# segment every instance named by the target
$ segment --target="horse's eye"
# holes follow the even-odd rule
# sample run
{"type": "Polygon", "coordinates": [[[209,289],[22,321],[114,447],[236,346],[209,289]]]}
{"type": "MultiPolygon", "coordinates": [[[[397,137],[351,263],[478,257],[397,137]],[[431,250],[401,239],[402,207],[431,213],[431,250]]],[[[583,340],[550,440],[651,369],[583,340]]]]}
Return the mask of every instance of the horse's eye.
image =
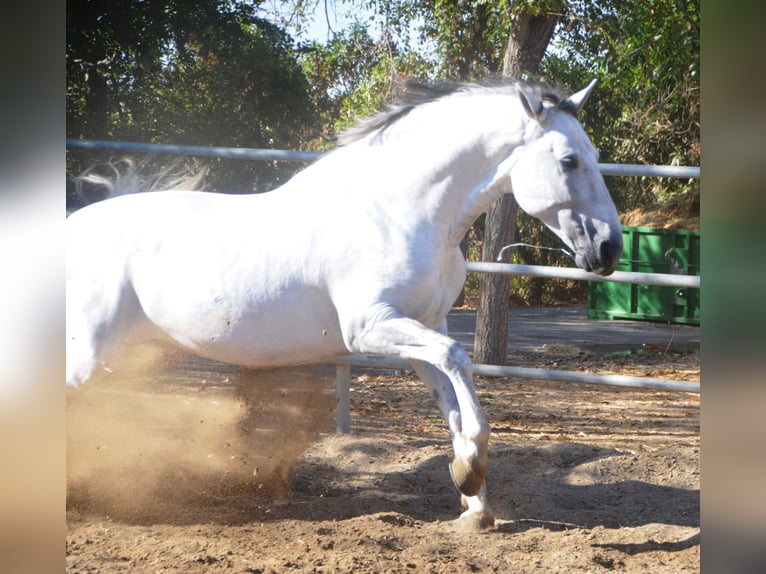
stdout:
{"type": "Polygon", "coordinates": [[[572,170],[578,168],[578,161],[577,156],[572,155],[564,157],[560,161],[561,165],[564,170],[572,170]]]}

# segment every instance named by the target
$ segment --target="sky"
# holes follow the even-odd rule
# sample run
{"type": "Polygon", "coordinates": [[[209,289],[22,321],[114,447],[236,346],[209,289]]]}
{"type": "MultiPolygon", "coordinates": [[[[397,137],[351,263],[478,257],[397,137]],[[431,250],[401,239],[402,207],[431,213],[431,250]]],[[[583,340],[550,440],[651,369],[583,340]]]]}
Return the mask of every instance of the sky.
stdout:
{"type": "MultiPolygon", "coordinates": [[[[353,20],[351,15],[372,17],[372,12],[359,6],[352,6],[351,3],[337,2],[333,0],[316,0],[316,6],[310,16],[310,24],[300,35],[296,35],[293,27],[287,26],[288,31],[298,41],[315,40],[324,44],[331,36],[333,32],[337,32],[348,26],[353,20]]],[[[270,19],[283,25],[280,21],[290,17],[290,10],[286,3],[279,0],[268,0],[262,4],[262,8],[270,19]]],[[[370,34],[374,36],[374,30],[370,30],[370,34]]]]}

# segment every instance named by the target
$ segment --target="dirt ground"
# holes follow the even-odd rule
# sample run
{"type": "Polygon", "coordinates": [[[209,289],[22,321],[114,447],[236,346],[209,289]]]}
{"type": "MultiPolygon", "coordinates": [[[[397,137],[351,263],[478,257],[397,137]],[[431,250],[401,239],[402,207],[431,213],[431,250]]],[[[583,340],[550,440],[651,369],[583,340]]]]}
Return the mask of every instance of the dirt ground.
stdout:
{"type": "MultiPolygon", "coordinates": [[[[115,381],[68,392],[66,572],[77,573],[241,572],[246,573],[329,572],[451,572],[698,572],[700,550],[699,395],[493,378],[476,378],[477,389],[492,430],[488,490],[496,521],[493,529],[467,533],[453,520],[460,514],[459,498],[447,472],[452,450],[446,427],[422,383],[408,372],[352,371],[352,434],[334,435],[334,369],[328,368],[253,373],[199,360],[187,360],[153,378],[115,381]]],[[[699,381],[699,355],[658,353],[605,357],[562,354],[535,365],[586,369],[699,381]]]]}

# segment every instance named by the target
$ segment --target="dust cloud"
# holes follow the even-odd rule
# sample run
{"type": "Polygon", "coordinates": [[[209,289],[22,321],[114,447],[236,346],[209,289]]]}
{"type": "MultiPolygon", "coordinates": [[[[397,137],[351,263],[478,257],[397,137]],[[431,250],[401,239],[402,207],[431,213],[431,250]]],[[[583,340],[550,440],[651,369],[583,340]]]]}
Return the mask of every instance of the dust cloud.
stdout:
{"type": "MultiPolygon", "coordinates": [[[[285,495],[293,463],[320,433],[330,432],[334,425],[334,367],[329,366],[253,371],[192,359],[171,367],[158,376],[104,381],[67,391],[67,509],[76,512],[95,512],[114,518],[139,523],[188,523],[201,513],[230,506],[232,496],[253,504],[285,495]]],[[[226,520],[237,520],[230,513],[226,520]]]]}

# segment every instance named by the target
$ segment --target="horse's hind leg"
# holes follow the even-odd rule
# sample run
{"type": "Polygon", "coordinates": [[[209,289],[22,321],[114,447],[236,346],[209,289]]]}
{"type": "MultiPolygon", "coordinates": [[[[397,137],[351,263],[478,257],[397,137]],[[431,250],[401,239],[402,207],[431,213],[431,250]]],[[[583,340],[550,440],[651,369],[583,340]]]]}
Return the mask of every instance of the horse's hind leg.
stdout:
{"type": "Polygon", "coordinates": [[[102,373],[110,373],[109,361],[117,355],[126,341],[127,335],[143,316],[132,288],[117,284],[111,289],[105,288],[104,282],[70,280],[67,285],[66,356],[66,385],[75,387],[88,382],[102,373]]]}
{"type": "Polygon", "coordinates": [[[97,320],[95,316],[95,307],[89,310],[81,305],[77,305],[68,294],[67,309],[66,336],[66,385],[77,387],[93,379],[100,367],[105,363],[106,353],[104,338],[109,326],[109,321],[97,320]]]}
{"type": "Polygon", "coordinates": [[[83,332],[78,330],[76,334],[70,330],[69,321],[67,322],[66,345],[66,384],[69,386],[78,386],[88,381],[93,377],[98,361],[97,361],[95,349],[91,338],[86,336],[83,332]]]}

